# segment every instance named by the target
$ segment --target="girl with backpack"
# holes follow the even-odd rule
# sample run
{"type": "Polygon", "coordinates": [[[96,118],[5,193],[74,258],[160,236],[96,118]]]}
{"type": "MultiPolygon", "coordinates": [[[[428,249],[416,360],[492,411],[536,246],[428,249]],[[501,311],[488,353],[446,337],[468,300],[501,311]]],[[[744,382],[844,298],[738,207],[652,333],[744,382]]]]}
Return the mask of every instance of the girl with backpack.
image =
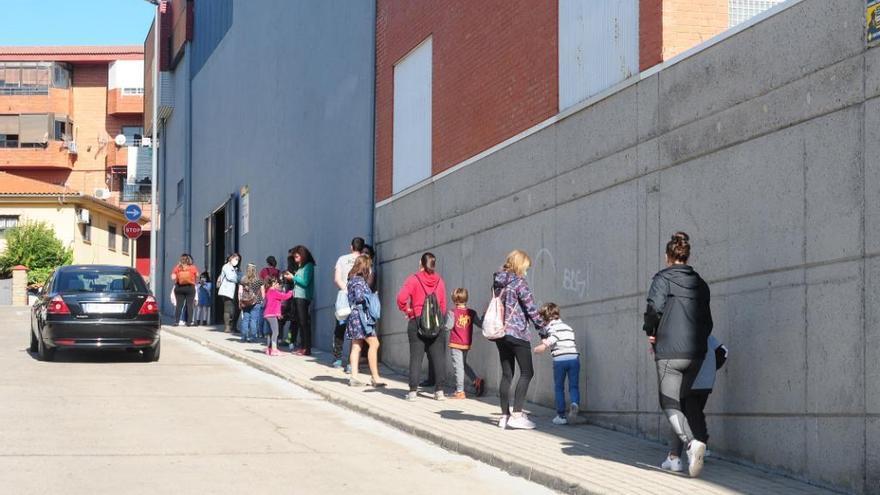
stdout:
{"type": "Polygon", "coordinates": [[[242,343],[253,342],[258,341],[258,332],[261,320],[263,319],[263,303],[265,295],[264,281],[259,278],[255,264],[249,263],[246,268],[246,272],[239,285],[238,294],[239,307],[241,311],[241,316],[239,324],[239,328],[242,343]]]}
{"type": "Polygon", "coordinates": [[[311,253],[305,246],[298,245],[293,248],[293,258],[295,270],[292,274],[291,279],[294,293],[293,302],[293,316],[294,323],[291,327],[292,331],[291,342],[296,343],[297,332],[299,333],[301,345],[295,354],[301,356],[311,356],[311,335],[310,304],[313,298],[314,290],[314,271],[315,261],[311,253]]]}
{"type": "Polygon", "coordinates": [[[497,347],[502,368],[502,378],[499,385],[502,416],[498,424],[499,428],[534,429],[535,425],[522,410],[529,385],[534,373],[531,350],[531,333],[528,327],[529,319],[538,331],[543,335],[547,324],[540,314],[532,293],[524,277],[531,263],[529,256],[522,250],[514,250],[508,256],[501,270],[495,273],[493,279],[493,296],[498,297],[503,305],[503,335],[494,340],[497,347]],[[519,366],[520,374],[514,393],[513,413],[510,409],[510,386],[513,378],[515,365],[519,366]]]}
{"type": "Polygon", "coordinates": [[[351,311],[347,319],[345,338],[351,341],[350,363],[352,363],[349,385],[353,387],[362,387],[368,385],[359,380],[359,359],[361,350],[365,343],[369,346],[368,353],[368,362],[371,375],[371,385],[377,388],[386,387],[385,383],[381,382],[378,371],[378,356],[379,340],[375,331],[375,318],[369,313],[378,312],[378,308],[367,308],[368,300],[376,300],[367,282],[372,262],[368,256],[360,255],[356,259],[352,268],[348,274],[347,291],[348,300],[351,311]]]}
{"type": "Polygon", "coordinates": [[[198,270],[193,263],[191,256],[184,252],[180,257],[178,263],[171,272],[171,279],[174,283],[175,307],[175,316],[174,325],[177,326],[182,322],[181,317],[182,310],[186,307],[186,326],[192,326],[195,316],[194,312],[195,286],[199,276],[198,270]]]}
{"type": "Polygon", "coordinates": [[[445,283],[440,275],[435,271],[436,258],[431,252],[426,252],[420,257],[419,271],[411,275],[406,279],[397,296],[398,309],[408,318],[407,332],[410,350],[409,381],[409,391],[405,398],[410,401],[416,400],[423,357],[427,353],[430,373],[435,379],[435,388],[434,399],[445,400],[444,389],[446,370],[444,323],[447,308],[445,283]]]}
{"type": "Polygon", "coordinates": [[[698,477],[703,467],[706,444],[696,438],[682,407],[682,400],[689,396],[694,382],[698,375],[708,348],[708,339],[713,327],[710,306],[710,292],[707,284],[692,267],[687,264],[690,254],[689,236],[682,232],[676,232],[666,246],[666,268],[654,275],[648,294],[643,328],[653,349],[658,379],[659,399],[661,408],[669,420],[673,431],[672,448],[662,466],[665,469],[674,470],[681,465],[679,454],[682,446],[686,446],[688,458],[688,470],[691,477],[698,477]]]}

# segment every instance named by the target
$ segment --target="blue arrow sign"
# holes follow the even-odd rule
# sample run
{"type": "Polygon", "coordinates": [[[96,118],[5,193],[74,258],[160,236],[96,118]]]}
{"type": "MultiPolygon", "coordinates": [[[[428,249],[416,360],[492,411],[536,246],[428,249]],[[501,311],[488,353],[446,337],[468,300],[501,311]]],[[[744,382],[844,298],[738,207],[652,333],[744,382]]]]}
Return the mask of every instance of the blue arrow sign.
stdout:
{"type": "Polygon", "coordinates": [[[133,222],[138,220],[142,215],[142,210],[138,205],[134,204],[129,204],[125,209],[125,216],[128,220],[133,222]]]}

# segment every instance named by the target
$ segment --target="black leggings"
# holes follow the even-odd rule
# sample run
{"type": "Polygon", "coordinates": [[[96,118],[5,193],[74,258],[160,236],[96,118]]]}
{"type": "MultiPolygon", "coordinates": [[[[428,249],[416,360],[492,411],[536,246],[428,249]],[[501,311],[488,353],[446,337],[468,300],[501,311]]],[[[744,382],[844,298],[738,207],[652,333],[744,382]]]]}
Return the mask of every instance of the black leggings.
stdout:
{"type": "Polygon", "coordinates": [[[523,407],[530,382],[534,375],[530,342],[507,335],[503,338],[495,341],[498,349],[502,370],[502,376],[499,388],[502,414],[510,416],[510,388],[514,373],[515,363],[519,365],[520,375],[515,388],[513,412],[521,412],[523,407]]]}
{"type": "Polygon", "coordinates": [[[416,319],[411,319],[408,324],[407,331],[408,335],[410,356],[409,367],[409,391],[416,391],[418,387],[422,365],[422,359],[426,352],[429,356],[429,375],[434,374],[435,391],[442,391],[445,385],[446,369],[445,349],[446,339],[442,332],[437,337],[430,339],[418,335],[418,324],[416,319]]]}
{"type": "Polygon", "coordinates": [[[293,320],[291,324],[291,330],[290,340],[292,344],[296,342],[297,334],[299,334],[301,340],[301,344],[300,348],[304,350],[311,350],[311,325],[309,309],[310,304],[310,300],[301,298],[293,298],[293,310],[292,312],[293,320]]]}
{"type": "MultiPolygon", "coordinates": [[[[681,399],[681,405],[692,431],[694,438],[704,443],[708,443],[709,438],[704,411],[711,390],[692,390],[689,395],[681,399]]],[[[677,450],[678,457],[682,455],[681,448],[684,445],[679,443],[680,446],[677,450]]]]}
{"type": "Polygon", "coordinates": [[[174,292],[176,300],[175,313],[175,324],[180,321],[181,313],[185,305],[186,309],[187,325],[194,320],[194,309],[195,287],[192,285],[175,285],[174,292]]]}
{"type": "Polygon", "coordinates": [[[692,385],[702,365],[702,359],[660,359],[655,362],[658,376],[658,386],[660,398],[660,406],[672,426],[673,434],[671,441],[671,452],[677,452],[688,445],[695,437],[691,429],[688,419],[685,415],[682,406],[682,400],[690,394],[692,385]]]}

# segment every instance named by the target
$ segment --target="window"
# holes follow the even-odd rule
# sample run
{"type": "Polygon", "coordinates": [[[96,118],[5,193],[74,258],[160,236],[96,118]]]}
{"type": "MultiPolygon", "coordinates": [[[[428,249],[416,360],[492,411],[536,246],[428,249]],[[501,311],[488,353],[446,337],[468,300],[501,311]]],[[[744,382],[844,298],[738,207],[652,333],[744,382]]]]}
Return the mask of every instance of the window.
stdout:
{"type": "Polygon", "coordinates": [[[127,167],[112,167],[110,171],[109,178],[110,191],[120,192],[123,191],[127,178],[127,167]]]}
{"type": "Polygon", "coordinates": [[[90,221],[85,223],[81,223],[80,226],[83,241],[87,243],[91,243],[91,225],[90,221]]]}
{"type": "Polygon", "coordinates": [[[108,224],[108,248],[112,251],[116,251],[117,247],[117,241],[116,243],[117,233],[117,229],[116,225],[112,224],[108,224]]]}
{"type": "Polygon", "coordinates": [[[56,277],[56,284],[52,289],[62,292],[84,292],[89,293],[112,292],[147,292],[147,287],[141,276],[132,270],[125,270],[121,268],[100,269],[86,268],[79,269],[67,269],[60,272],[56,277]]]}
{"type": "Polygon", "coordinates": [[[733,27],[747,20],[780,3],[785,0],[730,0],[729,5],[729,26],[733,27]]]}
{"type": "Polygon", "coordinates": [[[127,88],[122,88],[122,94],[125,96],[134,96],[143,95],[144,93],[144,88],[140,88],[126,87],[127,88]]]}
{"type": "Polygon", "coordinates": [[[43,62],[0,62],[0,94],[47,95],[50,81],[50,72],[54,64],[43,62]]]}
{"type": "Polygon", "coordinates": [[[131,146],[140,146],[143,134],[143,126],[122,126],[120,133],[126,137],[126,145],[131,146]]]}
{"type": "Polygon", "coordinates": [[[21,218],[17,215],[0,215],[0,238],[4,238],[8,229],[18,226],[19,218],[21,218]]]}
{"type": "Polygon", "coordinates": [[[431,133],[432,111],[432,40],[430,37],[394,66],[393,125],[393,136],[392,179],[393,193],[399,192],[431,176],[431,160],[432,148],[431,133]]]}
{"type": "Polygon", "coordinates": [[[130,239],[127,237],[123,235],[122,238],[122,254],[127,255],[130,253],[130,239]]]}
{"type": "Polygon", "coordinates": [[[69,65],[56,63],[53,66],[53,77],[52,86],[58,88],[69,88],[71,75],[69,65]]]}
{"type": "Polygon", "coordinates": [[[66,141],[71,139],[72,133],[72,123],[65,119],[60,120],[54,120],[54,134],[53,139],[60,141],[66,141]]]}
{"type": "Polygon", "coordinates": [[[184,180],[182,179],[178,181],[177,186],[177,205],[179,206],[183,204],[184,197],[185,193],[184,188],[184,180]]]}
{"type": "Polygon", "coordinates": [[[0,134],[0,148],[18,148],[18,142],[19,136],[11,134],[0,134]]]}

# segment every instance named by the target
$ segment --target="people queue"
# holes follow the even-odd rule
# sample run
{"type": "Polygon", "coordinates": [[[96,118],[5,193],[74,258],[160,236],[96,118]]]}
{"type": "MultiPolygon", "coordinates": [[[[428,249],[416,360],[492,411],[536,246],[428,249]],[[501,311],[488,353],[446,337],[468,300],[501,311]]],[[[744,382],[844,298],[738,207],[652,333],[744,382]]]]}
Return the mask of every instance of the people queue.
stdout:
{"type": "MultiPolygon", "coordinates": [[[[437,256],[427,251],[419,258],[418,269],[406,278],[396,297],[396,306],[406,320],[409,351],[408,401],[418,400],[420,390],[433,389],[433,400],[445,400],[447,352],[453,365],[454,389],[451,399],[465,399],[468,392],[479,397],[486,393],[486,383],[467,362],[475,325],[496,346],[501,372],[499,391],[501,415],[497,426],[502,429],[535,429],[535,425],[523,408],[534,370],[532,354],[550,353],[553,365],[556,416],[551,421],[556,425],[574,424],[583,405],[580,396],[580,355],[573,328],[563,321],[561,306],[550,301],[539,307],[526,278],[532,261],[526,252],[513,249],[493,277],[491,302],[482,314],[469,306],[469,290],[461,287],[451,290],[452,307],[448,307],[446,284],[437,269],[437,256]],[[428,357],[428,379],[420,382],[423,358],[428,357]],[[532,349],[532,328],[538,333],[541,343],[532,349]],[[516,369],[519,373],[511,398],[511,388],[516,369]]],[[[672,429],[671,448],[660,468],[700,476],[709,439],[703,410],[714,385],[715,371],[725,364],[729,350],[710,334],[713,328],[709,286],[688,263],[691,249],[689,235],[677,231],[666,245],[666,267],[653,277],[648,293],[643,327],[656,365],[660,406],[672,429]],[[689,460],[686,469],[681,457],[685,452],[689,460]]],[[[278,356],[279,330],[289,321],[289,349],[294,350],[297,334],[302,345],[294,351],[300,355],[311,355],[311,326],[309,308],[314,296],[314,258],[303,245],[290,249],[287,270],[281,273],[273,256],[259,273],[251,263],[240,277],[240,254],[230,254],[217,282],[217,295],[224,300],[227,332],[238,325],[243,343],[265,338],[267,355],[278,356]]],[[[373,250],[359,236],[352,240],[349,252],[337,258],[332,277],[339,291],[334,309],[333,367],[342,369],[344,343],[350,343],[347,369],[350,387],[385,387],[378,370],[379,337],[375,329],[382,312],[375,292],[377,276],[373,250]],[[370,380],[362,380],[358,364],[365,349],[370,380]]],[[[201,305],[210,306],[212,287],[206,273],[199,275],[189,255],[184,254],[172,273],[177,322],[183,309],[203,325],[207,319],[201,305]]]]}

